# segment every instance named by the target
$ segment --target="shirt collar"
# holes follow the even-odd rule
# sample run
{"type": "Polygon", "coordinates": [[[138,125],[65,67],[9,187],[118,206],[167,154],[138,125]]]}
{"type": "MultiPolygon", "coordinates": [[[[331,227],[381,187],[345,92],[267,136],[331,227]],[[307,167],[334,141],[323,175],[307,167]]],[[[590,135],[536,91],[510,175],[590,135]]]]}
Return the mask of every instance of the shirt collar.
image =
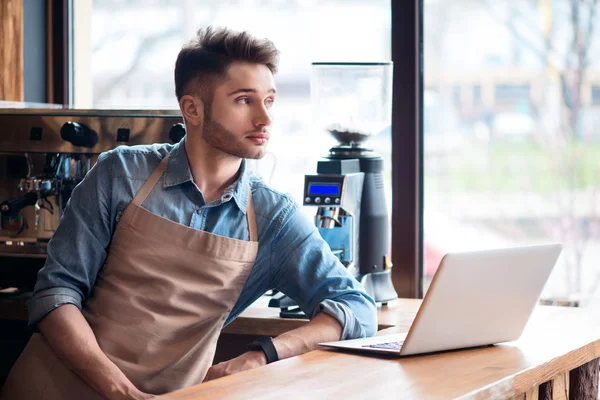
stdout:
{"type": "MultiPolygon", "coordinates": [[[[165,175],[163,182],[163,188],[167,188],[188,182],[193,182],[193,178],[185,149],[185,138],[178,143],[175,144],[170,153],[166,168],[165,175]]],[[[240,210],[245,214],[247,209],[249,184],[250,180],[249,173],[245,159],[243,159],[240,168],[238,179],[228,187],[224,191],[221,197],[221,202],[227,202],[233,198],[240,210]]]]}
{"type": "Polygon", "coordinates": [[[250,187],[250,173],[247,167],[246,159],[242,159],[242,162],[240,167],[239,176],[236,182],[231,185],[230,188],[234,189],[233,198],[241,211],[245,214],[247,210],[249,193],[250,187]]]}
{"type": "Polygon", "coordinates": [[[167,188],[181,184],[190,181],[194,181],[191,172],[184,145],[185,138],[173,146],[168,158],[163,183],[163,188],[167,188]]]}

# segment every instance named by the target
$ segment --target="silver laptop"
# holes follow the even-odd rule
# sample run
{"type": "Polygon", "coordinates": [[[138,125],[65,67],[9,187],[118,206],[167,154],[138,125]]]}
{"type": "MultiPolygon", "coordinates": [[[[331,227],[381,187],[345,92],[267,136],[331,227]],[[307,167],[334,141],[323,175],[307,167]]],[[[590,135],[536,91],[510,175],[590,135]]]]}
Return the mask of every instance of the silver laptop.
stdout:
{"type": "Polygon", "coordinates": [[[378,336],[371,338],[319,343],[323,346],[358,351],[391,354],[402,356],[481,346],[516,340],[520,337],[556,262],[562,247],[559,243],[535,246],[448,254],[442,259],[428,291],[408,332],[404,333],[378,336]]]}

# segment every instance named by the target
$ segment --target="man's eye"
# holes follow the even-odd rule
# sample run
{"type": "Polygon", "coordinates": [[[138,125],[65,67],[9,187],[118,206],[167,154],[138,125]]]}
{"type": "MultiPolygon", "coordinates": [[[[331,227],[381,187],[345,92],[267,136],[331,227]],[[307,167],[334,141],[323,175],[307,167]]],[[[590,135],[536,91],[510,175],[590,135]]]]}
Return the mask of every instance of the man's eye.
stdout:
{"type": "Polygon", "coordinates": [[[273,105],[274,101],[274,99],[268,99],[265,102],[265,104],[267,107],[271,107],[273,105]]]}
{"type": "Polygon", "coordinates": [[[249,99],[247,98],[241,98],[236,101],[240,104],[249,104],[249,99]]]}

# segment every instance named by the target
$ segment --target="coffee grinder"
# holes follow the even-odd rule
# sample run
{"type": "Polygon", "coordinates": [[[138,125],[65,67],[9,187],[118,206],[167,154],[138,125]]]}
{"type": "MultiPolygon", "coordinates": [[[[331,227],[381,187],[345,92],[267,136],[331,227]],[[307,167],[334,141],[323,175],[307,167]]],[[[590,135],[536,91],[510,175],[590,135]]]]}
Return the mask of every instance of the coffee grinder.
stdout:
{"type": "MultiPolygon", "coordinates": [[[[333,252],[378,303],[386,304],[397,297],[391,277],[389,222],[384,190],[383,158],[365,146],[365,142],[372,136],[383,131],[391,125],[392,62],[376,63],[312,63],[311,92],[315,129],[333,136],[338,142],[317,165],[317,175],[305,175],[303,206],[316,207],[315,223],[320,233],[333,252]]],[[[292,317],[302,315],[293,301],[280,294],[271,300],[270,306],[281,307],[281,317],[292,317]]]]}

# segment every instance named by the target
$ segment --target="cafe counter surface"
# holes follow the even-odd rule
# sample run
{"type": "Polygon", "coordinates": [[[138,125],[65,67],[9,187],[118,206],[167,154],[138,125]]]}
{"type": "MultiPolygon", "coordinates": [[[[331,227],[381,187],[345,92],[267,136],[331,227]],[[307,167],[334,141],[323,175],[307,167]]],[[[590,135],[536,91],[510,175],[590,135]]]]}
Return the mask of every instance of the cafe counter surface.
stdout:
{"type": "MultiPolygon", "coordinates": [[[[355,354],[334,350],[316,350],[306,354],[167,394],[158,398],[176,400],[193,400],[223,398],[232,399],[289,399],[300,398],[323,399],[523,399],[574,399],[579,400],[598,399],[598,359],[600,355],[600,319],[592,310],[560,307],[537,306],[522,336],[518,341],[486,347],[399,358],[377,355],[355,354]]],[[[420,300],[399,299],[380,311],[384,318],[380,325],[393,324],[392,328],[384,329],[379,334],[407,331],[420,305],[420,300]]],[[[250,328],[254,323],[267,327],[253,332],[260,334],[276,334],[286,327],[295,326],[307,321],[282,321],[269,310],[261,310],[259,304],[251,308],[237,326],[230,328],[234,332],[243,327],[250,328]]]]}

